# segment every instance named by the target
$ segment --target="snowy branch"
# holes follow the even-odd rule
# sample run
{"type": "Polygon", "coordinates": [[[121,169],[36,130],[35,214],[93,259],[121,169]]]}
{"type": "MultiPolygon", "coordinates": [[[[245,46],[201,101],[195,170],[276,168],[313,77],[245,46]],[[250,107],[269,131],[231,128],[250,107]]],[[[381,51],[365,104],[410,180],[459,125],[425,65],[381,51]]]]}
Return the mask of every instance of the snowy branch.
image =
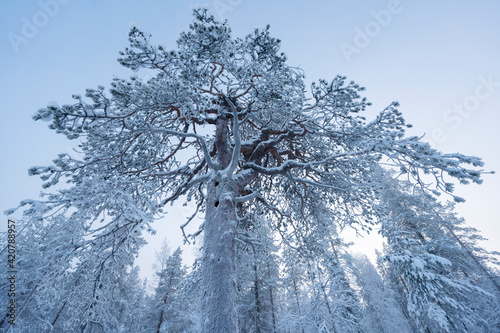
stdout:
{"type": "Polygon", "coordinates": [[[253,193],[243,196],[236,197],[232,200],[236,203],[240,203],[252,200],[260,196],[258,192],[253,192],[253,193]]]}
{"type": "Polygon", "coordinates": [[[233,135],[235,144],[232,155],[231,161],[227,168],[226,167],[225,173],[230,177],[234,172],[237,166],[241,148],[241,141],[240,130],[239,126],[238,113],[236,108],[232,101],[228,98],[226,98],[226,101],[230,107],[232,111],[233,115],[233,135]]]}
{"type": "Polygon", "coordinates": [[[219,168],[213,161],[210,156],[205,139],[200,135],[193,133],[186,133],[168,129],[158,128],[154,128],[148,127],[148,131],[155,133],[164,133],[181,137],[191,137],[196,139],[200,145],[202,149],[204,156],[208,166],[212,169],[214,170],[218,170],[219,168]]]}

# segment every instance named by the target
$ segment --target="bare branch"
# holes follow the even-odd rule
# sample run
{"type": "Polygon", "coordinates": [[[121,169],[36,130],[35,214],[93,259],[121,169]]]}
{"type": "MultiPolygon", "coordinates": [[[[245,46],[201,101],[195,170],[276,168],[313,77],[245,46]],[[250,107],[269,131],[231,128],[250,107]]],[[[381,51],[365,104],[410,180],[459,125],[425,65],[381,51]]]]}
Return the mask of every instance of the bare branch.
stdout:
{"type": "Polygon", "coordinates": [[[186,133],[168,129],[160,128],[153,128],[149,127],[148,129],[150,132],[157,133],[164,133],[181,137],[192,137],[196,139],[199,143],[201,147],[206,161],[208,166],[212,169],[215,170],[219,170],[219,168],[213,161],[210,156],[205,139],[200,135],[193,133],[186,133]]]}

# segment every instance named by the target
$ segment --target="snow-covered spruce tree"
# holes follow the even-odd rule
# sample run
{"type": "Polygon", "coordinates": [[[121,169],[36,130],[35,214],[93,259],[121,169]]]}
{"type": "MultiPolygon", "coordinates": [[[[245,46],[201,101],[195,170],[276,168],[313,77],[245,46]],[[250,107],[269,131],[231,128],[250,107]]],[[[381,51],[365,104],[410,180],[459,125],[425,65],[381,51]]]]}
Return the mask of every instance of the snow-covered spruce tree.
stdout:
{"type": "Polygon", "coordinates": [[[103,87],[87,90],[85,99],[75,94],[75,103],[61,106],[52,105],[39,111],[34,118],[51,121],[50,128],[70,139],[78,139],[82,157],[63,154],[54,160],[54,166],[31,168],[31,174],[42,176],[48,187],[66,179],[68,188],[45,197],[54,214],[62,207],[74,207],[84,230],[100,241],[88,241],[88,246],[98,245],[105,261],[120,250],[134,252],[139,244],[134,232],[142,228],[149,230],[151,222],[163,216],[165,206],[183,197],[196,202],[197,210],[206,214],[200,230],[204,235],[204,252],[202,268],[202,332],[238,332],[234,265],[238,225],[253,206],[274,213],[270,228],[282,232],[296,232],[293,228],[307,222],[297,213],[292,224],[290,217],[308,187],[321,192],[321,202],[334,214],[343,214],[345,224],[362,223],[370,213],[376,192],[365,184],[373,168],[384,155],[396,164],[409,170],[416,180],[421,172],[435,175],[435,186],[442,187],[446,176],[454,177],[465,183],[469,181],[480,183],[480,159],[454,154],[441,154],[415,137],[404,137],[406,125],[396,102],[387,107],[372,121],[368,122],[359,114],[370,104],[358,94],[364,88],[339,76],[330,81],[319,80],[306,95],[302,70],[287,64],[285,55],[279,51],[280,41],[270,36],[269,29],[257,30],[243,38],[232,38],[228,23],[219,23],[204,10],[194,10],[194,21],[187,32],[181,33],[175,51],[151,44],[150,36],[134,27],[130,32],[130,47],[123,52],[120,63],[134,71],[149,70],[154,76],[145,83],[135,76],[128,80],[115,78],[108,95],[103,87]],[[474,169],[463,168],[462,164],[473,164],[474,169]]]}
{"type": "Polygon", "coordinates": [[[388,244],[384,258],[386,265],[385,269],[397,290],[405,295],[408,312],[421,330],[456,332],[482,331],[485,321],[481,317],[481,312],[472,310],[470,299],[487,299],[492,296],[476,285],[478,280],[486,280],[482,270],[476,265],[480,260],[484,270],[484,259],[476,255],[475,260],[471,260],[471,250],[478,249],[464,238],[457,243],[458,220],[450,212],[451,207],[444,206],[418,188],[393,180],[388,180],[383,191],[382,209],[386,211],[386,216],[381,219],[381,232],[388,244]],[[461,247],[468,242],[469,248],[461,247]],[[453,235],[449,233],[454,230],[453,235]]]}

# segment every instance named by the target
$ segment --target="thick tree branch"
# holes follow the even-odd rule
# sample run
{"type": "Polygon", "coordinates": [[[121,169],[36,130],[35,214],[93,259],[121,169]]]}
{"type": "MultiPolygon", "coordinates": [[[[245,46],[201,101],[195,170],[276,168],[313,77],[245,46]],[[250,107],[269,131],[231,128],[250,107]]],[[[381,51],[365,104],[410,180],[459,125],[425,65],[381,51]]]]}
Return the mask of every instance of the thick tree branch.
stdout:
{"type": "Polygon", "coordinates": [[[240,130],[239,126],[238,113],[236,108],[232,101],[228,98],[226,98],[226,102],[230,107],[233,114],[233,136],[235,144],[232,155],[231,161],[225,171],[228,177],[231,177],[235,170],[237,166],[241,148],[241,141],[240,130]]]}

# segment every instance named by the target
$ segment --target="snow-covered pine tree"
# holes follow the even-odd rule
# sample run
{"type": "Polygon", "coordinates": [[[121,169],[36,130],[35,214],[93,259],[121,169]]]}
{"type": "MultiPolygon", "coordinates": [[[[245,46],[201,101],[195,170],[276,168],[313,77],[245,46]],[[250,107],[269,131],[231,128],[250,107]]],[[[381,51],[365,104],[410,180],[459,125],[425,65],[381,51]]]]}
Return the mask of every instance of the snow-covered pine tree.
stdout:
{"type": "Polygon", "coordinates": [[[122,303],[123,308],[122,313],[120,316],[120,333],[147,332],[146,328],[152,321],[148,320],[151,313],[150,308],[148,308],[146,288],[146,281],[139,278],[139,267],[135,266],[123,279],[118,285],[120,286],[119,293],[116,294],[115,298],[117,302],[122,303]]]}
{"type": "Polygon", "coordinates": [[[408,321],[396,299],[393,290],[384,282],[374,266],[365,255],[352,257],[355,270],[356,282],[359,286],[364,312],[364,319],[365,327],[369,327],[371,333],[389,333],[412,332],[416,333],[408,321]]]}
{"type": "MultiPolygon", "coordinates": [[[[73,260],[77,259],[76,250],[82,246],[82,235],[76,224],[72,224],[61,216],[42,219],[45,206],[39,205],[36,211],[30,210],[31,215],[27,218],[20,220],[17,225],[21,231],[17,234],[16,245],[17,258],[15,268],[17,272],[16,279],[16,293],[17,311],[16,326],[28,331],[46,331],[54,325],[58,317],[58,305],[66,300],[66,293],[71,287],[67,282],[72,279],[70,272],[73,260]],[[59,230],[55,234],[53,230],[59,230]]],[[[3,317],[0,323],[5,332],[10,332],[13,327],[3,317]]],[[[1,300],[7,297],[7,284],[1,284],[1,300]]],[[[8,270],[0,270],[1,279],[7,280],[8,270]]]]}
{"type": "Polygon", "coordinates": [[[307,282],[306,277],[306,272],[304,262],[300,257],[297,252],[285,246],[282,253],[283,259],[281,271],[280,296],[280,315],[277,321],[279,332],[300,332],[305,333],[307,325],[307,300],[306,295],[302,291],[307,282]]]}
{"type": "Polygon", "coordinates": [[[279,283],[279,257],[276,252],[277,249],[269,229],[265,220],[259,219],[256,215],[254,220],[251,224],[246,224],[239,233],[239,240],[237,247],[237,259],[236,266],[237,274],[238,306],[239,326],[240,332],[255,332],[259,333],[276,332],[277,329],[276,324],[277,312],[276,301],[279,283]]]}
{"type": "MultiPolygon", "coordinates": [[[[18,315],[15,328],[30,332],[44,332],[48,331],[67,332],[96,332],[103,331],[110,332],[127,331],[122,328],[127,324],[127,318],[134,312],[139,312],[143,291],[137,273],[137,269],[130,269],[133,262],[130,252],[115,252],[112,260],[102,260],[103,257],[111,258],[109,252],[100,250],[99,246],[89,247],[83,236],[80,223],[67,219],[64,214],[41,219],[38,214],[29,214],[19,224],[23,231],[18,234],[16,245],[19,256],[17,263],[17,289],[18,315]]],[[[4,332],[10,332],[14,327],[3,322],[4,332]]],[[[42,207],[37,213],[44,212],[42,207]]],[[[2,277],[7,272],[2,271],[2,277]]]]}
{"type": "Polygon", "coordinates": [[[128,252],[125,248],[117,247],[115,251],[106,247],[105,250],[97,247],[88,247],[87,252],[82,255],[72,271],[66,290],[64,302],[58,304],[58,322],[61,332],[73,332],[77,331],[85,333],[102,332],[133,332],[132,326],[129,322],[131,317],[143,315],[143,303],[144,291],[142,283],[138,276],[138,268],[133,266],[136,251],[128,252]]]}
{"type": "Polygon", "coordinates": [[[179,306],[180,302],[184,304],[185,300],[179,300],[180,295],[179,288],[182,281],[186,275],[186,269],[182,264],[182,249],[178,248],[167,258],[163,269],[158,273],[159,277],[159,282],[155,291],[154,304],[154,310],[157,314],[157,328],[156,332],[185,332],[191,324],[187,318],[189,318],[182,310],[179,306]]]}
{"type": "Polygon", "coordinates": [[[130,47],[123,52],[120,63],[134,71],[149,70],[153,77],[145,83],[134,75],[129,79],[114,79],[108,94],[103,86],[87,90],[84,98],[74,94],[75,103],[61,106],[52,105],[39,111],[34,118],[50,121],[50,128],[70,139],[78,139],[81,156],[59,155],[51,166],[32,168],[29,173],[43,177],[46,188],[66,179],[68,188],[46,196],[47,205],[55,215],[61,207],[71,207],[77,212],[75,217],[83,230],[98,241],[89,241],[86,246],[99,248],[101,264],[120,251],[136,251],[141,229],[150,230],[153,221],[163,216],[165,207],[176,200],[186,198],[195,202],[198,211],[206,214],[201,230],[204,236],[204,251],[202,269],[202,332],[238,332],[235,277],[235,247],[237,226],[248,210],[238,210],[240,204],[264,208],[275,215],[270,224],[271,230],[281,232],[286,224],[289,232],[298,232],[306,221],[298,213],[293,220],[291,209],[299,207],[305,189],[312,188],[321,193],[321,203],[335,215],[344,214],[343,224],[364,223],[371,213],[376,193],[365,184],[384,154],[396,165],[408,170],[417,181],[421,172],[435,175],[435,186],[442,187],[448,177],[480,183],[482,161],[459,154],[441,154],[415,137],[405,137],[405,122],[395,102],[388,106],[371,122],[359,114],[370,104],[358,94],[363,88],[339,75],[331,81],[321,80],[311,86],[310,93],[306,94],[302,70],[287,64],[286,57],[280,50],[280,41],[270,35],[269,28],[257,30],[243,38],[233,38],[228,24],[217,22],[205,9],[194,10],[194,21],[187,32],[181,33],[175,51],[153,45],[148,34],[134,27],[130,32],[130,47]],[[464,168],[469,163],[475,168],[464,168]]]}
{"type": "Polygon", "coordinates": [[[283,252],[282,273],[282,278],[280,294],[280,310],[278,324],[279,332],[302,332],[306,333],[315,332],[365,332],[367,328],[363,326],[363,313],[356,292],[351,285],[347,273],[348,268],[339,254],[345,250],[340,248],[342,243],[331,241],[333,249],[323,253],[301,253],[294,248],[287,249],[283,252]]]}
{"type": "MultiPolygon", "coordinates": [[[[288,297],[286,314],[291,318],[282,317],[286,326],[295,322],[291,319],[296,318],[296,326],[305,332],[327,331],[338,332],[361,332],[365,330],[362,323],[363,314],[356,291],[352,288],[350,278],[352,267],[349,257],[346,252],[348,245],[337,235],[337,228],[345,216],[342,214],[328,215],[332,213],[321,202],[319,198],[320,193],[309,191],[304,196],[306,204],[303,209],[296,207],[297,215],[307,221],[300,226],[300,232],[292,233],[282,241],[286,244],[282,267],[284,272],[287,292],[283,291],[288,297]]],[[[290,331],[297,331],[291,326],[290,331]]]]}
{"type": "Polygon", "coordinates": [[[260,253],[257,253],[255,247],[239,247],[237,250],[237,279],[236,281],[238,293],[238,306],[239,328],[239,332],[273,332],[268,329],[272,327],[271,317],[266,315],[270,312],[270,306],[265,296],[264,289],[262,270],[265,266],[259,265],[260,262],[257,257],[260,253]]]}

